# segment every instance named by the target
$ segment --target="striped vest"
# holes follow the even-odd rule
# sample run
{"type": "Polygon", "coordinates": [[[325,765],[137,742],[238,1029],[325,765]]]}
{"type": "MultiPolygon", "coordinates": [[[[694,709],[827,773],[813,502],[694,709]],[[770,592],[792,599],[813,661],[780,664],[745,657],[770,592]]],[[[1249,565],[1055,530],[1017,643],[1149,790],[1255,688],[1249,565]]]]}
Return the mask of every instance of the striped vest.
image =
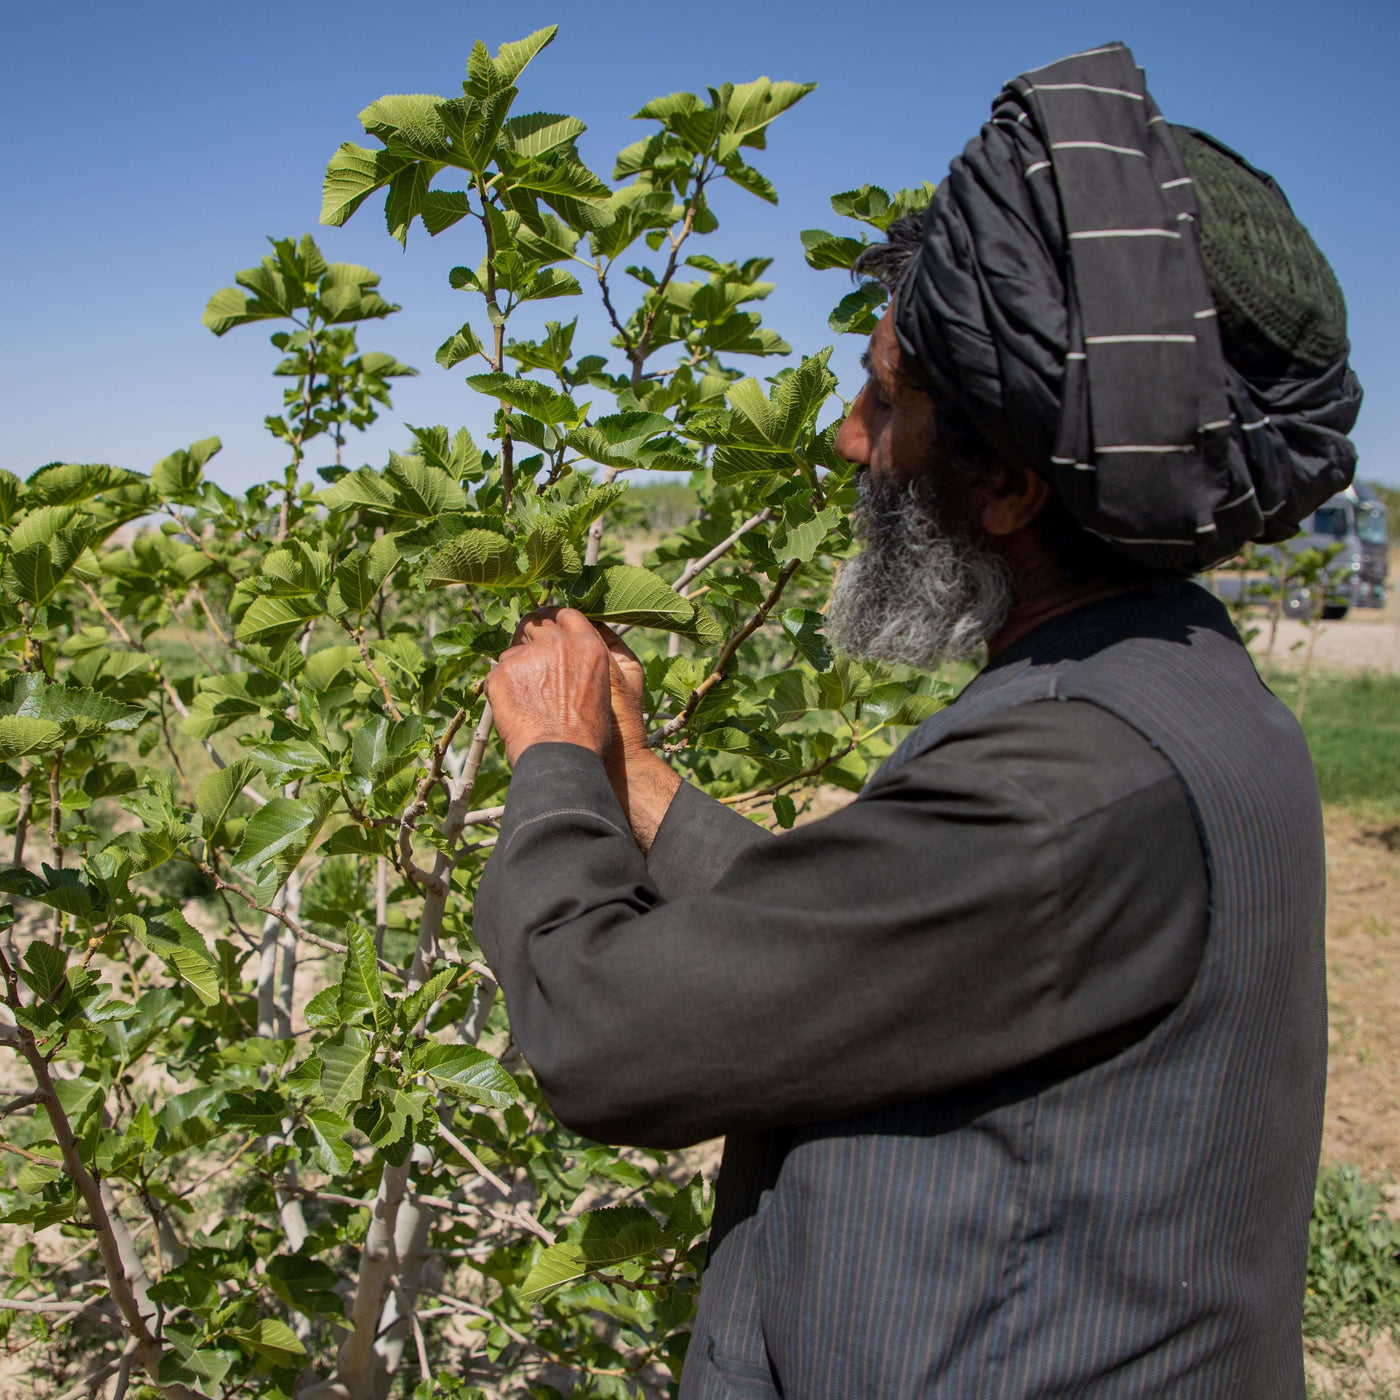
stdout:
{"type": "Polygon", "coordinates": [[[1041,1065],[962,1091],[837,1122],[730,1137],[721,1175],[709,1266],[681,1386],[682,1400],[1018,1400],[1079,1399],[1301,1400],[1304,1392],[1300,1330],[1309,1218],[1321,1133],[1326,1047],[1323,832],[1313,767],[1295,718],[1261,683],[1222,606],[1196,584],[1171,584],[1097,604],[1044,625],[974,680],[956,703],[915,730],[892,764],[937,746],[996,709],[1057,698],[1091,701],[1123,719],[1159,749],[1180,775],[1197,816],[1209,868],[1211,916],[1203,962],[1186,998],[1167,1015],[1072,1064],[1041,1065]]]}

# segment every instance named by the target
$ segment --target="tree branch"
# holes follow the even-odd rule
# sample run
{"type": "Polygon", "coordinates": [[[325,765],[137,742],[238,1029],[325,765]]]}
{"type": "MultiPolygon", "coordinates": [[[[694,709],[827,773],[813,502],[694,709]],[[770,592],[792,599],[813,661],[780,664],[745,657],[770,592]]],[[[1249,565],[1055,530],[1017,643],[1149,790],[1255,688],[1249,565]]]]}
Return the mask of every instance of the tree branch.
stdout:
{"type": "MultiPolygon", "coordinates": [[[[21,1024],[18,1028],[19,1048],[34,1075],[37,1093],[48,1114],[67,1177],[73,1183],[86,1206],[111,1297],[134,1344],[134,1355],[162,1395],[171,1400],[195,1400],[193,1393],[184,1385],[159,1383],[159,1371],[164,1349],[149,1328],[146,1309],[138,1296],[137,1285],[128,1270],[114,1222],[103,1199],[103,1192],[83,1161],[75,1135],[57,1095],[47,1059],[39,1049],[33,1033],[21,1024]]],[[[8,1004],[13,1008],[18,1004],[17,980],[9,962],[0,951],[0,970],[5,977],[8,1004]]]]}
{"type": "Polygon", "coordinates": [[[710,675],[692,691],[682,711],[648,736],[648,747],[660,747],[667,739],[684,728],[706,694],[726,676],[727,670],[739,648],[765,621],[780,598],[788,582],[802,562],[794,558],[783,566],[773,589],[751,619],[732,636],[721,652],[710,675]]]}
{"type": "MultiPolygon", "coordinates": [[[[704,555],[688,564],[671,586],[679,595],[701,573],[727,554],[744,534],[771,519],[775,513],[772,507],[766,507],[738,527],[735,531],[704,555]]],[[[633,624],[621,624],[613,630],[620,636],[631,630],[633,624]]]]}

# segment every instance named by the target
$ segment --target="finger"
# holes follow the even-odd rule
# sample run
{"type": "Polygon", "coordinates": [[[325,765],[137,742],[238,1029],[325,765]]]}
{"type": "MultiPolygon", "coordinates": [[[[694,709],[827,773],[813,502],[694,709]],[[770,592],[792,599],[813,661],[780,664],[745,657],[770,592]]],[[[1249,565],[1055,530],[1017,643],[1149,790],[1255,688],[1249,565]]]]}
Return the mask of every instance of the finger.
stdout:
{"type": "Polygon", "coordinates": [[[605,643],[610,654],[614,657],[624,661],[630,661],[640,665],[640,662],[636,655],[614,631],[610,626],[600,621],[595,620],[592,624],[605,643]]]}
{"type": "Polygon", "coordinates": [[[556,625],[556,618],[561,609],[555,605],[538,609],[523,617],[517,627],[514,640],[517,644],[535,640],[541,633],[549,630],[556,625]]]}
{"type": "Polygon", "coordinates": [[[579,610],[566,607],[555,609],[555,621],[561,630],[580,635],[596,636],[594,624],[579,610]]]}

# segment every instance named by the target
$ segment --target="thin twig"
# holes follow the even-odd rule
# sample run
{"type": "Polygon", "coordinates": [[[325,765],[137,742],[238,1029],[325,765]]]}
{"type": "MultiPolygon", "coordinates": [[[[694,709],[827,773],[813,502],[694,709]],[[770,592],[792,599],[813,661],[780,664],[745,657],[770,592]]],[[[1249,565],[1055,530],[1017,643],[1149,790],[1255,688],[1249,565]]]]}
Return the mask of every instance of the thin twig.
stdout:
{"type": "Polygon", "coordinates": [[[706,694],[725,677],[729,666],[741,645],[764,623],[781,596],[788,582],[802,562],[795,559],[784,565],[771,592],[749,621],[732,636],[721,652],[711,673],[693,690],[681,711],[647,737],[647,746],[653,748],[659,747],[670,737],[684,728],[706,694]]]}
{"type": "Polygon", "coordinates": [[[375,667],[365,642],[363,628],[352,627],[343,617],[340,621],[342,627],[355,643],[359,651],[362,663],[378,686],[391,717],[397,722],[402,722],[403,716],[393,698],[386,680],[375,667]]]}
{"type": "Polygon", "coordinates": [[[514,1200],[511,1187],[487,1167],[468,1145],[455,1135],[440,1120],[439,1135],[490,1184],[503,1196],[512,1209],[514,1220],[522,1225],[548,1244],[554,1244],[554,1237],[523,1204],[514,1200]]]}
{"type": "MultiPolygon", "coordinates": [[[[676,593],[683,594],[688,585],[701,573],[727,554],[744,534],[771,519],[775,513],[772,507],[765,507],[762,511],[749,518],[736,530],[703,556],[691,562],[671,586],[676,593]]],[[[633,624],[621,624],[612,630],[620,637],[632,629],[633,624]]]]}

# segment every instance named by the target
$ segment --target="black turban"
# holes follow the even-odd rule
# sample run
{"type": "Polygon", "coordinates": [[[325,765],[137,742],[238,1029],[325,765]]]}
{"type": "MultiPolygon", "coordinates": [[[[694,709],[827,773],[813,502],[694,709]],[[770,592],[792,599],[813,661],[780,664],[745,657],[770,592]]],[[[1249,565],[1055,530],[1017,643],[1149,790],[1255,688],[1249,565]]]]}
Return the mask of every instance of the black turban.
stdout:
{"type": "Polygon", "coordinates": [[[1178,572],[1209,567],[1251,542],[1287,539],[1308,512],[1352,481],[1356,455],[1347,435],[1358,413],[1362,390],[1348,363],[1344,304],[1330,269],[1274,182],[1210,137],[1164,123],[1128,48],[1114,43],[1016,77],[998,96],[991,120],[953,163],[925,215],[921,246],[896,289],[895,326],[903,350],[940,395],[963,407],[1002,459],[1045,475],[1078,523],[1145,566],[1178,572]]]}

